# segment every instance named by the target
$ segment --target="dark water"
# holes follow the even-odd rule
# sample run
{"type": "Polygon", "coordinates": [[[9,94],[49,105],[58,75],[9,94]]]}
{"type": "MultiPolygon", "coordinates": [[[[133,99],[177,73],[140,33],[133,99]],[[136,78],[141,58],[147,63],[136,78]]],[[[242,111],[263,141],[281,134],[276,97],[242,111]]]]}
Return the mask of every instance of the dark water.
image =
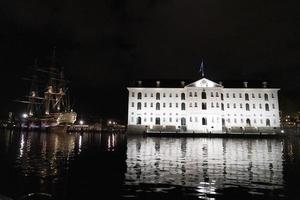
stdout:
{"type": "Polygon", "coordinates": [[[0,194],[16,199],[21,196],[29,193],[40,192],[52,194],[56,199],[174,199],[300,199],[300,138],[288,139],[249,139],[159,138],[128,136],[121,134],[93,134],[41,133],[31,132],[15,133],[1,131],[0,136],[0,194]]]}

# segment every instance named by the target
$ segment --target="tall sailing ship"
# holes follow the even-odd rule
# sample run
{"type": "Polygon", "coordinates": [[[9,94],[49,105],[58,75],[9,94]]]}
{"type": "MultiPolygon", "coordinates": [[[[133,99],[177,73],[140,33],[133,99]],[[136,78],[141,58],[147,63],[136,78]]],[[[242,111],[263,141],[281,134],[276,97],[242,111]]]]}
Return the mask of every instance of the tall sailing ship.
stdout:
{"type": "Polygon", "coordinates": [[[26,109],[26,113],[23,114],[22,128],[45,128],[64,127],[72,124],[76,121],[77,113],[72,110],[70,103],[69,88],[66,86],[69,81],[65,80],[63,67],[62,67],[57,64],[55,48],[54,47],[50,63],[45,66],[40,66],[36,60],[32,70],[32,74],[31,78],[24,78],[30,81],[31,83],[29,95],[25,96],[27,100],[17,100],[17,102],[23,103],[27,105],[26,109]]]}

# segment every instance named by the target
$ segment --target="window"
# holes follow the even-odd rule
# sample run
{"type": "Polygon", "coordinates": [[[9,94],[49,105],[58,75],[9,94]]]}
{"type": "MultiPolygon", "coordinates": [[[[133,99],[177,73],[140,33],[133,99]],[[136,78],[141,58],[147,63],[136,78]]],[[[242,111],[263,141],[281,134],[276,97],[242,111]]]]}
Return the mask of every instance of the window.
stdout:
{"type": "Polygon", "coordinates": [[[190,102],[189,107],[192,107],[192,102],[190,102]]]}
{"type": "Polygon", "coordinates": [[[246,121],[246,126],[250,127],[251,126],[251,122],[249,118],[247,118],[246,121]]]}
{"type": "Polygon", "coordinates": [[[150,122],[153,122],[153,117],[151,117],[150,120],[150,122]]]}
{"type": "Polygon", "coordinates": [[[138,102],[137,106],[137,110],[141,110],[141,102],[138,102]]]}
{"type": "Polygon", "coordinates": [[[147,107],[147,103],[145,101],[144,106],[145,107],[147,107]]]}
{"type": "Polygon", "coordinates": [[[156,110],[160,110],[160,103],[156,103],[156,110]]]}
{"type": "Polygon", "coordinates": [[[189,92],[189,97],[192,97],[192,92],[189,92]]]}
{"type": "Polygon", "coordinates": [[[178,108],[178,103],[176,103],[176,108],[178,108]]]}
{"type": "Polygon", "coordinates": [[[204,90],[201,94],[201,98],[204,99],[206,99],[206,92],[204,90]]]}
{"type": "Polygon", "coordinates": [[[242,98],[242,94],[240,92],[239,94],[239,98],[242,98]]]}
{"type": "Polygon", "coordinates": [[[160,93],[156,93],[156,100],[160,100],[160,93]]]}
{"type": "Polygon", "coordinates": [[[230,104],[228,102],[227,104],[227,108],[230,108],[230,104]]]}
{"type": "Polygon", "coordinates": [[[259,104],[259,108],[262,109],[262,104],[259,104]]]}
{"type": "Polygon", "coordinates": [[[236,104],[234,102],[233,107],[234,108],[236,108],[236,104]]]}
{"type": "Polygon", "coordinates": [[[261,93],[260,94],[259,92],[258,97],[261,98],[261,93]]]}
{"type": "Polygon", "coordinates": [[[185,126],[186,124],[186,120],[183,116],[181,119],[181,126],[185,126]]]}
{"type": "Polygon", "coordinates": [[[221,93],[221,100],[224,100],[223,93],[221,93]]]}
{"type": "Polygon", "coordinates": [[[185,110],[185,103],[182,103],[181,106],[181,110],[185,110]]]}
{"type": "Polygon", "coordinates": [[[202,103],[202,110],[206,110],[207,108],[207,107],[206,103],[202,103]]]}
{"type": "Polygon", "coordinates": [[[276,98],[274,97],[274,93],[271,94],[272,98],[276,98]]]}
{"type": "Polygon", "coordinates": [[[178,94],[176,94],[176,99],[178,96],[178,94]]]}
{"type": "Polygon", "coordinates": [[[160,125],[160,118],[156,117],[158,118],[155,118],[155,123],[156,125],[160,125]]]}
{"type": "Polygon", "coordinates": [[[264,96],[264,98],[267,102],[268,100],[268,94],[265,93],[264,96]]]}
{"type": "Polygon", "coordinates": [[[169,107],[172,108],[172,103],[169,103],[169,107]]]}
{"type": "Polygon", "coordinates": [[[245,100],[248,101],[249,101],[249,94],[247,93],[245,93],[245,100]]]}
{"type": "Polygon", "coordinates": [[[166,103],[163,103],[163,107],[165,108],[166,107],[166,103]]]}
{"type": "Polygon", "coordinates": [[[151,93],[151,97],[153,97],[153,93],[151,93]]]}
{"type": "Polygon", "coordinates": [[[141,117],[137,117],[137,125],[141,125],[141,121],[142,121],[141,117]]]}
{"type": "Polygon", "coordinates": [[[195,118],[195,122],[197,123],[198,122],[198,118],[196,116],[195,118]]]}
{"type": "Polygon", "coordinates": [[[234,123],[237,123],[237,119],[235,117],[234,119],[234,123]]]}
{"type": "Polygon", "coordinates": [[[192,122],[192,117],[190,117],[190,122],[192,122]]]}
{"type": "Polygon", "coordinates": [[[217,91],[216,93],[216,97],[219,97],[219,95],[217,91]]]}
{"type": "Polygon", "coordinates": [[[221,110],[225,111],[224,110],[224,105],[225,104],[221,103],[221,110]]]}
{"type": "Polygon", "coordinates": [[[202,120],[202,125],[207,125],[207,119],[203,117],[202,120]]]}
{"type": "Polygon", "coordinates": [[[138,99],[142,99],[142,93],[140,91],[138,94],[138,98],[137,96],[138,99]]]}
{"type": "Polygon", "coordinates": [[[181,100],[185,100],[185,93],[181,93],[181,100]]]}
{"type": "Polygon", "coordinates": [[[219,107],[219,103],[217,101],[216,106],[218,109],[219,107]]]}
{"type": "Polygon", "coordinates": [[[236,96],[234,92],[233,94],[233,98],[236,98],[236,96]]]}
{"type": "Polygon", "coordinates": [[[250,111],[250,107],[248,103],[246,103],[246,111],[250,111]]]}
{"type": "Polygon", "coordinates": [[[265,104],[265,110],[268,111],[269,111],[269,104],[265,104]]]}
{"type": "Polygon", "coordinates": [[[169,121],[170,122],[172,122],[172,118],[170,116],[169,121]]]}
{"type": "Polygon", "coordinates": [[[240,105],[241,110],[243,107],[241,102],[240,105]]]}
{"type": "Polygon", "coordinates": [[[252,94],[252,98],[255,98],[255,94],[253,92],[252,94]]]}
{"type": "Polygon", "coordinates": [[[172,97],[172,93],[170,93],[169,95],[170,99],[172,97]]]}
{"type": "Polygon", "coordinates": [[[136,96],[135,95],[134,91],[133,93],[132,91],[132,97],[136,96]]]}
{"type": "Polygon", "coordinates": [[[197,102],[195,102],[194,105],[194,107],[197,107],[197,102]]]}
{"type": "Polygon", "coordinates": [[[213,92],[211,92],[211,97],[214,97],[213,92]]]}
{"type": "Polygon", "coordinates": [[[275,104],[272,104],[272,108],[275,109],[275,104]]]}
{"type": "Polygon", "coordinates": [[[212,101],[211,103],[211,107],[213,108],[214,107],[214,103],[212,101]]]}
{"type": "Polygon", "coordinates": [[[163,93],[163,97],[166,97],[166,95],[167,94],[163,93]]]}
{"type": "Polygon", "coordinates": [[[144,97],[147,97],[147,93],[146,94],[145,92],[144,97]]]}
{"type": "Polygon", "coordinates": [[[153,103],[151,101],[150,107],[153,107],[153,103]]]}
{"type": "Polygon", "coordinates": [[[194,92],[194,97],[197,97],[197,92],[194,92]]]}
{"type": "Polygon", "coordinates": [[[269,127],[270,127],[270,120],[268,119],[266,119],[266,126],[269,127]]]}
{"type": "Polygon", "coordinates": [[[146,120],[148,119],[144,118],[144,122],[148,121],[146,120]]]}
{"type": "Polygon", "coordinates": [[[229,93],[226,93],[226,98],[229,98],[229,93]]]}
{"type": "Polygon", "coordinates": [[[131,107],[134,107],[134,102],[132,102],[131,107]]]}
{"type": "Polygon", "coordinates": [[[256,108],[254,103],[253,105],[253,109],[255,109],[256,108]]]}

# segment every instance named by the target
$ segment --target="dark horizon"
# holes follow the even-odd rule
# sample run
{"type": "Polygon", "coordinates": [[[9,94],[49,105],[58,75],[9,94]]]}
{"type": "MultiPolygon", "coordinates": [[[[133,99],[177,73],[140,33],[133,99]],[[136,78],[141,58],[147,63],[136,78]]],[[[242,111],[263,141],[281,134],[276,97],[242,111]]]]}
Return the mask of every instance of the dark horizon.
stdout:
{"type": "Polygon", "coordinates": [[[252,82],[268,81],[270,87],[281,87],[279,103],[284,112],[300,111],[300,83],[298,79],[300,75],[300,49],[299,2],[273,2],[255,0],[242,2],[234,0],[224,2],[220,1],[195,1],[191,0],[183,2],[178,0],[155,1],[151,0],[141,2],[136,0],[126,1],[102,1],[82,2],[56,1],[42,2],[35,0],[28,2],[0,1],[0,20],[2,27],[0,34],[0,57],[2,94],[0,102],[2,106],[0,113],[0,117],[6,117],[9,111],[17,111],[21,109],[13,100],[27,94],[27,83],[21,80],[37,57],[41,61],[51,55],[52,48],[56,45],[58,61],[65,69],[66,76],[71,82],[71,95],[74,102],[74,108],[78,114],[120,118],[126,120],[127,112],[127,93],[126,88],[131,81],[144,80],[196,80],[199,76],[198,69],[202,59],[204,59],[205,73],[208,78],[217,82],[222,79],[226,88],[226,81],[246,81],[252,82]]]}

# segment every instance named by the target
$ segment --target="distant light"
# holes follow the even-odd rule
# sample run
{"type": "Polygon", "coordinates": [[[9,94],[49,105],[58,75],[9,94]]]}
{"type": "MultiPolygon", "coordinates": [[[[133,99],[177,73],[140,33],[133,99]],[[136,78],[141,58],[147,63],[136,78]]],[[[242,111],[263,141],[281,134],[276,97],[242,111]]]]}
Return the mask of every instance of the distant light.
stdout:
{"type": "Polygon", "coordinates": [[[284,133],[286,131],[282,130],[281,129],[281,133],[284,133]]]}
{"type": "Polygon", "coordinates": [[[82,121],[81,119],[79,122],[80,125],[83,125],[84,123],[83,119],[82,121]]]}
{"type": "Polygon", "coordinates": [[[28,118],[28,114],[27,113],[23,113],[22,116],[24,118],[28,118]]]}
{"type": "Polygon", "coordinates": [[[110,124],[113,122],[109,121],[107,122],[110,124]]]}

